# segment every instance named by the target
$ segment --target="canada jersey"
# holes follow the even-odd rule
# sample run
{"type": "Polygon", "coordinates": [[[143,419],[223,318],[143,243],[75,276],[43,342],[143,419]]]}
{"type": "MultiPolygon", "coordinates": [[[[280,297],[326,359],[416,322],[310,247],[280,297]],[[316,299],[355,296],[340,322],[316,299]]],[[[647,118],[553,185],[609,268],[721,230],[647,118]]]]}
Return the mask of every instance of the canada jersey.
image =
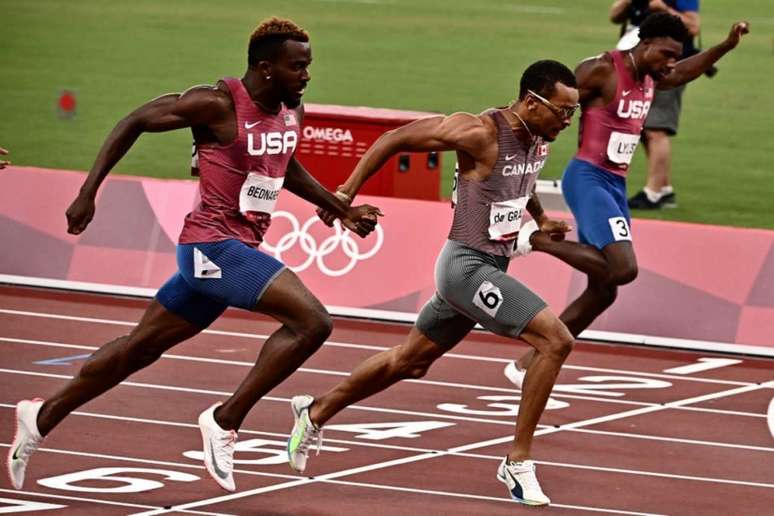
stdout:
{"type": "Polygon", "coordinates": [[[526,146],[519,140],[502,114],[495,109],[485,113],[492,118],[497,128],[498,155],[491,172],[486,179],[479,181],[471,180],[455,175],[455,187],[452,197],[454,213],[449,239],[476,250],[498,256],[512,256],[514,242],[520,228],[524,212],[537,178],[548,157],[548,144],[538,137],[526,146]]]}
{"type": "Polygon", "coordinates": [[[196,146],[200,178],[200,203],[186,217],[179,241],[181,244],[222,241],[228,239],[237,239],[253,247],[259,246],[268,227],[283,183],[286,170],[299,141],[300,129],[295,112],[283,105],[279,113],[271,114],[258,109],[239,78],[223,78],[234,102],[238,136],[228,145],[204,144],[196,146]]]}
{"type": "Polygon", "coordinates": [[[634,80],[625,66],[625,59],[629,59],[627,52],[615,51],[607,52],[613,60],[617,82],[615,97],[609,104],[603,107],[593,107],[582,109],[579,130],[579,149],[575,157],[618,175],[625,177],[635,150],[639,141],[643,125],[650,109],[654,92],[654,81],[649,75],[639,82],[634,80]]]}

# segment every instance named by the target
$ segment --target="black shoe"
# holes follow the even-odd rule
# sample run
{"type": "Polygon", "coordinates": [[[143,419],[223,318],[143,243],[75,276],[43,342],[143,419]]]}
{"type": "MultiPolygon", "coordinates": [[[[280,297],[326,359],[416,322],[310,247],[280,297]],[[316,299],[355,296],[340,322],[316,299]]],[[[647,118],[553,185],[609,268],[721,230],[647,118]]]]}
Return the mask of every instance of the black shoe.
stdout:
{"type": "Polygon", "coordinates": [[[659,200],[659,204],[664,208],[677,208],[678,206],[676,199],[676,193],[672,192],[661,196],[663,197],[659,200]]]}
{"type": "Polygon", "coordinates": [[[642,190],[628,200],[628,205],[630,209],[635,209],[650,210],[661,209],[663,200],[663,198],[656,202],[651,202],[646,193],[642,190]]]}

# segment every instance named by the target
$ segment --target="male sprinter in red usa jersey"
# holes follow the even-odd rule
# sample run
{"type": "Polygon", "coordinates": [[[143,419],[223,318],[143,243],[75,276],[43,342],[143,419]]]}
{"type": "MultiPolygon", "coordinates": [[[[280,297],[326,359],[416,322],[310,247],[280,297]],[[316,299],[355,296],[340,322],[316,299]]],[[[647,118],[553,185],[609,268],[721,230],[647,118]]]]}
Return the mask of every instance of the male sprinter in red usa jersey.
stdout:
{"type": "Polygon", "coordinates": [[[238,429],[254,404],[295,370],[325,341],[331,330],[331,319],[323,306],[291,270],[258,248],[268,227],[280,189],[284,187],[304,199],[336,214],[346,227],[363,237],[374,229],[378,209],[368,206],[350,208],[316,182],[294,157],[303,117],[301,98],[310,76],[311,50],[307,33],[290,21],[274,18],[264,21],[249,38],[248,68],[242,79],[225,78],[213,86],[196,86],[180,94],[163,95],[144,105],[119,122],[107,138],[78,196],[67,211],[69,233],[80,234],[94,217],[96,191],[105,177],[141,134],[191,127],[198,152],[201,202],[186,218],[177,249],[178,272],[161,288],[132,333],[104,345],[92,355],[75,377],[49,399],[23,400],[16,406],[17,433],[8,455],[8,469],[14,488],[21,489],[28,460],[46,435],[72,411],[158,359],[166,350],[204,330],[230,305],[270,315],[283,324],[265,342],[254,366],[229,400],[212,406],[199,416],[206,468],[221,488],[234,492],[233,455],[238,429]]]}
{"type": "MultiPolygon", "coordinates": [[[[553,255],[586,274],[588,278],[586,290],[563,311],[560,318],[576,337],[615,301],[619,286],[632,282],[637,277],[638,269],[632,241],[625,178],[651,104],[654,88],[665,89],[676,87],[696,79],[724,55],[736,47],[742,36],[749,31],[747,22],[734,23],[725,41],[705,51],[680,61],[683,42],[689,34],[680,18],[666,13],[656,13],[645,19],[639,29],[640,43],[630,51],[611,51],[582,62],[576,69],[581,106],[578,152],[568,165],[562,178],[562,188],[565,199],[575,218],[580,242],[554,241],[532,224],[524,228],[522,235],[527,236],[518,250],[522,255],[533,249],[553,255]]],[[[525,369],[530,365],[534,353],[530,351],[516,363],[509,364],[505,371],[507,377],[519,387],[522,383],[525,369]]]]}

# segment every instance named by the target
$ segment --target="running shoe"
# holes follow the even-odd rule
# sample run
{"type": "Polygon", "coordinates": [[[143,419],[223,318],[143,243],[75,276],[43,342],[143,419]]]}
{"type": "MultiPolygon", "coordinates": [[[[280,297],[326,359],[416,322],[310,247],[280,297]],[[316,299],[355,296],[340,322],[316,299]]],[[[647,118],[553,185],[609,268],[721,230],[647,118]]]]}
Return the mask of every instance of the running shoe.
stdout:
{"type": "Polygon", "coordinates": [[[657,201],[651,201],[645,191],[641,190],[635,195],[628,199],[628,205],[630,209],[651,210],[662,209],[663,199],[667,196],[662,197],[657,201]]]}
{"type": "Polygon", "coordinates": [[[676,195],[673,191],[662,195],[662,197],[659,202],[665,208],[677,208],[678,206],[676,199],[676,195]]]}
{"type": "Polygon", "coordinates": [[[514,251],[514,256],[524,256],[528,254],[533,250],[530,242],[530,238],[533,233],[539,230],[537,223],[532,219],[521,227],[518,233],[516,247],[514,251]]]}
{"type": "Polygon", "coordinates": [[[317,456],[322,445],[322,439],[323,433],[321,428],[317,428],[310,419],[309,414],[309,409],[314,401],[314,397],[307,395],[300,395],[292,398],[291,403],[291,407],[294,419],[294,426],[288,441],[287,447],[288,459],[291,468],[297,472],[303,473],[305,469],[310,445],[315,441],[317,456]]]}
{"type": "Polygon", "coordinates": [[[222,404],[218,402],[200,414],[198,421],[203,440],[204,460],[206,468],[215,481],[225,490],[232,492],[236,491],[233,475],[233,460],[234,450],[238,435],[236,431],[222,429],[216,422],[214,418],[214,410],[222,404]]]}
{"type": "Polygon", "coordinates": [[[29,400],[21,400],[16,407],[16,429],[15,436],[7,456],[7,464],[10,480],[15,489],[21,489],[24,482],[25,472],[31,454],[37,450],[43,440],[38,430],[37,423],[37,417],[44,400],[39,398],[29,400]]]}
{"type": "Polygon", "coordinates": [[[524,380],[526,373],[526,369],[521,369],[515,361],[512,361],[507,364],[504,370],[504,374],[509,381],[514,384],[517,388],[521,390],[523,385],[524,380]]]}
{"type": "Polygon", "coordinates": [[[534,506],[550,505],[550,500],[542,491],[535,474],[535,465],[533,461],[529,460],[518,462],[510,461],[507,456],[500,464],[497,471],[497,479],[506,484],[512,498],[516,501],[523,504],[534,506]]]}

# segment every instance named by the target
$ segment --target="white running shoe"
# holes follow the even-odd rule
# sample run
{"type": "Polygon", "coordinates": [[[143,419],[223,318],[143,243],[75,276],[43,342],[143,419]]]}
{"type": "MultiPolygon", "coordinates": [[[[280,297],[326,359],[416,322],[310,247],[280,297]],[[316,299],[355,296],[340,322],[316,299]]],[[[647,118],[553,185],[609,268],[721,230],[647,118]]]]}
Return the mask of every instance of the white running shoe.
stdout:
{"type": "Polygon", "coordinates": [[[224,489],[231,492],[236,491],[233,475],[233,460],[234,450],[238,435],[236,431],[222,429],[216,422],[214,418],[214,410],[222,404],[218,402],[200,414],[198,421],[203,440],[204,462],[207,470],[216,482],[224,489]]]}
{"type": "Polygon", "coordinates": [[[526,370],[519,367],[515,360],[507,364],[504,370],[504,374],[509,381],[514,384],[520,391],[523,387],[524,379],[526,374],[526,370]]]}
{"type": "Polygon", "coordinates": [[[550,504],[550,500],[542,491],[535,474],[535,465],[533,461],[529,460],[518,462],[509,461],[507,456],[500,464],[497,471],[497,479],[506,484],[510,494],[513,499],[520,503],[533,506],[540,506],[550,504]]]}
{"type": "Polygon", "coordinates": [[[310,446],[313,441],[316,442],[316,451],[318,456],[322,445],[323,431],[312,423],[309,416],[309,409],[315,399],[311,396],[307,395],[300,395],[292,398],[291,403],[291,407],[294,418],[294,426],[290,435],[287,446],[288,460],[292,469],[299,473],[303,473],[305,469],[310,446]]]}
{"type": "Polygon", "coordinates": [[[518,233],[516,247],[513,254],[515,256],[524,256],[528,254],[532,251],[532,247],[530,243],[530,238],[533,233],[539,230],[537,223],[533,220],[531,220],[521,227],[518,233]]]}
{"type": "Polygon", "coordinates": [[[37,423],[37,417],[44,400],[39,398],[29,400],[21,400],[16,407],[16,430],[14,439],[7,456],[7,466],[10,479],[15,489],[21,489],[24,482],[25,472],[31,454],[37,450],[43,440],[38,430],[37,423]]]}

